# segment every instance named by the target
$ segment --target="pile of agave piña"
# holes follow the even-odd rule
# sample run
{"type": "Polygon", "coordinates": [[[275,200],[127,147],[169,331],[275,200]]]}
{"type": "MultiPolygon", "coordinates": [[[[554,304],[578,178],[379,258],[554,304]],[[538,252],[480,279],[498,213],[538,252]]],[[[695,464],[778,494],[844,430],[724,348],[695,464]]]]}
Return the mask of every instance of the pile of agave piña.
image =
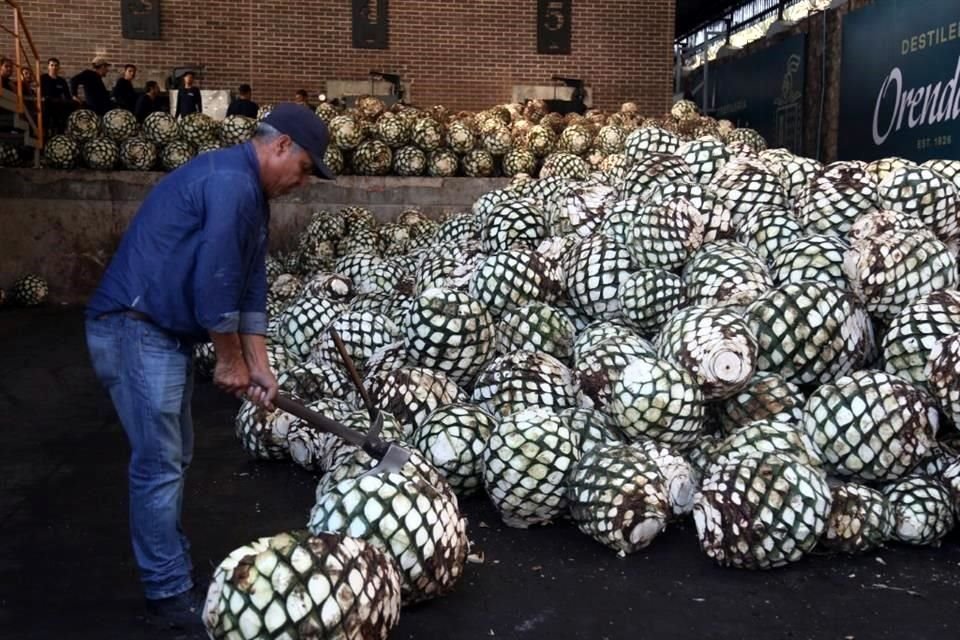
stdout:
{"type": "MultiPolygon", "coordinates": [[[[283,389],[349,426],[365,430],[369,421],[326,329],[336,327],[386,418],[384,433],[415,452],[401,472],[362,478],[375,461],[333,437],[316,433],[291,415],[242,405],[235,426],[244,450],[259,460],[290,460],[319,474],[316,500],[303,533],[285,534],[238,549],[217,570],[205,616],[212,637],[242,637],[316,630],[339,638],[385,637],[403,605],[445,594],[462,574],[468,545],[457,497],[485,491],[507,525],[523,528],[570,518],[581,531],[623,556],[648,547],[669,524],[692,516],[702,552],[722,566],[766,570],[799,560],[813,549],[856,554],[889,543],[935,545],[952,529],[960,504],[960,458],[953,447],[960,418],[960,299],[956,255],[960,230],[960,162],[838,162],[827,166],[766,145],[755,135],[731,141],[709,136],[686,140],[652,125],[629,134],[621,163],[585,176],[516,177],[507,187],[483,195],[469,211],[434,221],[414,208],[383,224],[362,208],[316,212],[292,249],[268,259],[271,358],[283,389]]],[[[209,372],[213,354],[202,346],[196,362],[209,372]]]]}
{"type": "Polygon", "coordinates": [[[9,291],[0,287],[0,308],[8,305],[24,307],[35,307],[48,300],[49,286],[45,278],[35,273],[28,273],[21,276],[14,281],[9,291]]]}
{"type": "MultiPolygon", "coordinates": [[[[440,104],[424,109],[399,103],[389,108],[376,97],[363,96],[349,109],[323,102],[314,113],[330,127],[330,142],[325,157],[327,165],[338,175],[384,176],[489,177],[525,174],[543,177],[558,174],[585,178],[590,171],[620,165],[630,135],[639,129],[656,127],[683,139],[711,135],[735,145],[759,140],[755,131],[734,128],[732,122],[699,115],[691,102],[680,103],[669,113],[657,118],[642,117],[635,103],[625,101],[615,113],[593,108],[584,114],[571,113],[564,116],[548,112],[543,100],[498,105],[482,110],[453,112],[440,104]]],[[[139,171],[174,170],[197,155],[243,142],[252,137],[258,123],[273,107],[265,104],[256,119],[234,115],[218,120],[197,112],[179,119],[162,112],[149,115],[141,125],[130,111],[117,108],[101,117],[87,109],[71,113],[65,133],[51,137],[44,149],[44,166],[60,169],[86,168],[105,171],[120,168],[139,171]]],[[[20,164],[19,153],[12,146],[0,144],[0,166],[20,164]]]]}

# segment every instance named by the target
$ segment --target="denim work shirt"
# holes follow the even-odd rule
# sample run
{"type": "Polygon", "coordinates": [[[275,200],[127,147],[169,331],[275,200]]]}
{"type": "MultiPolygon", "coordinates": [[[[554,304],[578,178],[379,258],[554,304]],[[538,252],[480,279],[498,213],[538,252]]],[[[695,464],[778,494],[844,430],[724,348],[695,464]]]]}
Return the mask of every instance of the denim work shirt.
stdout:
{"type": "Polygon", "coordinates": [[[158,327],[191,341],[207,341],[210,332],[266,335],[266,278],[265,267],[270,212],[260,184],[259,165],[251,142],[229,148],[204,153],[162,179],[147,196],[132,221],[86,309],[87,318],[130,309],[145,313],[158,327]]]}

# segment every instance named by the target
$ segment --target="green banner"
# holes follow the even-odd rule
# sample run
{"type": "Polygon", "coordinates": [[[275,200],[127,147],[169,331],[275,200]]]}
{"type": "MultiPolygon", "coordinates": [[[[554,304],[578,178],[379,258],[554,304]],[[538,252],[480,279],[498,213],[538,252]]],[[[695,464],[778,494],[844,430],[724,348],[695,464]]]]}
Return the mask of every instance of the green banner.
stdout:
{"type": "Polygon", "coordinates": [[[839,158],[871,160],[892,155],[918,161],[934,158],[960,159],[960,4],[960,0],[878,0],[874,4],[844,16],[838,148],[839,158]]]}
{"type": "MultiPolygon", "coordinates": [[[[763,135],[770,147],[787,149],[795,153],[802,153],[803,133],[803,106],[806,36],[799,34],[741,57],[711,62],[707,71],[708,97],[708,114],[718,119],[729,119],[739,127],[753,128],[763,135]]],[[[702,85],[704,73],[702,65],[690,80],[695,85],[702,85]]],[[[702,104],[702,94],[698,91],[690,95],[698,104],[702,104]]]]}

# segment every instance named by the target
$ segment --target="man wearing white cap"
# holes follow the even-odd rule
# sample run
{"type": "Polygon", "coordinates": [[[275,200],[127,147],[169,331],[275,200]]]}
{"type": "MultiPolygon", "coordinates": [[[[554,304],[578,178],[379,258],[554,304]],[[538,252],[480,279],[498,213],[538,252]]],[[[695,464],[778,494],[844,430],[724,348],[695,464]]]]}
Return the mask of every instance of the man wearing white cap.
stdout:
{"type": "Polygon", "coordinates": [[[78,87],[83,87],[84,100],[86,107],[92,110],[101,116],[112,108],[109,92],[104,84],[103,79],[109,71],[110,64],[103,56],[96,56],[91,63],[92,67],[74,76],[70,82],[71,91],[74,96],[78,96],[78,87]]]}

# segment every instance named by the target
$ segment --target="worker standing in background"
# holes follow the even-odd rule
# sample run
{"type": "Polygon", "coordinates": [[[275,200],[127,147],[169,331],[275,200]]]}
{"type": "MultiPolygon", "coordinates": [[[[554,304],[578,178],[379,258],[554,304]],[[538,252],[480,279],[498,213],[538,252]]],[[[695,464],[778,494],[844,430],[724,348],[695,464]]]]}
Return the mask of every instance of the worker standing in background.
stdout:
{"type": "Polygon", "coordinates": [[[12,59],[4,57],[0,57],[0,85],[4,91],[15,91],[13,80],[14,64],[12,59]]]}
{"type": "Polygon", "coordinates": [[[138,122],[142,124],[147,117],[153,113],[161,110],[158,100],[160,92],[158,82],[150,80],[145,84],[145,93],[141,95],[138,99],[134,110],[134,114],[138,122]]]}
{"type": "Polygon", "coordinates": [[[27,66],[23,66],[20,73],[22,90],[24,97],[35,94],[36,92],[37,86],[34,80],[32,69],[27,66]]]}
{"type": "Polygon", "coordinates": [[[38,84],[34,79],[32,70],[27,65],[20,68],[20,79],[24,104],[25,108],[35,123],[37,120],[37,94],[38,84]]]}
{"type": "Polygon", "coordinates": [[[252,87],[248,84],[241,84],[238,88],[238,94],[228,107],[226,116],[238,115],[256,119],[259,107],[256,103],[252,101],[252,87]]]}
{"type": "Polygon", "coordinates": [[[133,112],[136,106],[137,96],[133,84],[137,71],[137,67],[132,64],[126,64],[124,67],[123,75],[117,80],[112,91],[112,97],[116,107],[124,109],[133,112]]]}
{"type": "Polygon", "coordinates": [[[195,74],[191,71],[187,71],[182,77],[182,87],[178,92],[175,116],[179,118],[194,113],[202,113],[202,100],[200,90],[195,84],[195,74]]]}
{"type": "Polygon", "coordinates": [[[307,91],[303,89],[300,89],[296,91],[294,99],[294,103],[304,106],[308,108],[312,108],[310,104],[307,91]]]}
{"type": "Polygon", "coordinates": [[[83,71],[73,77],[70,82],[70,89],[76,100],[79,96],[79,88],[83,87],[83,102],[87,108],[101,116],[112,108],[112,104],[109,93],[104,84],[103,79],[107,74],[111,65],[103,56],[96,56],[92,62],[92,68],[83,71]]]}
{"type": "Polygon", "coordinates": [[[44,106],[44,127],[51,134],[62,133],[66,131],[66,124],[70,113],[77,107],[67,81],[59,76],[60,60],[52,56],[47,63],[47,73],[42,76],[40,81],[44,106]]]}

